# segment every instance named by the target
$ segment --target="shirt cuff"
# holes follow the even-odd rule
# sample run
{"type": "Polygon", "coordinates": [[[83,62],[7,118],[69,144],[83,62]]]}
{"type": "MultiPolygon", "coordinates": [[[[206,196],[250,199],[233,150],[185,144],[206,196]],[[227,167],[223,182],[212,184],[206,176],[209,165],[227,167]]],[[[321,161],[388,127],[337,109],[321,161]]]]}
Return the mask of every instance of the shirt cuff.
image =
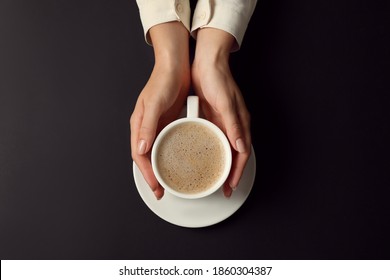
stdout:
{"type": "Polygon", "coordinates": [[[248,24],[256,6],[257,0],[213,0],[213,5],[209,4],[211,0],[198,0],[193,16],[191,33],[192,37],[196,39],[197,31],[201,28],[210,27],[223,30],[235,37],[236,42],[233,46],[231,51],[233,52],[240,49],[248,24]]]}
{"type": "Polygon", "coordinates": [[[174,21],[181,21],[188,31],[190,30],[190,18],[191,12],[190,7],[189,0],[137,0],[137,4],[139,9],[140,16],[144,32],[145,40],[149,45],[152,45],[151,39],[149,33],[150,28],[155,25],[167,22],[174,21]]]}

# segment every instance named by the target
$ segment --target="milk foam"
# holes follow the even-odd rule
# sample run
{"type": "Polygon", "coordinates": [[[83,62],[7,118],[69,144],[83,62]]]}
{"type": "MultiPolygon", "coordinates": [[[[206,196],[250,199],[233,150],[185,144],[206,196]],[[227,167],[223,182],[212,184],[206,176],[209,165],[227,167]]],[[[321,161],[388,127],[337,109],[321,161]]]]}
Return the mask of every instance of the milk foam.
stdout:
{"type": "Polygon", "coordinates": [[[157,165],[163,180],[172,188],[179,192],[186,193],[194,193],[201,192],[209,188],[219,179],[223,172],[225,162],[224,149],[222,144],[217,136],[207,127],[198,123],[183,123],[174,128],[166,134],[160,144],[157,154],[157,165]]]}

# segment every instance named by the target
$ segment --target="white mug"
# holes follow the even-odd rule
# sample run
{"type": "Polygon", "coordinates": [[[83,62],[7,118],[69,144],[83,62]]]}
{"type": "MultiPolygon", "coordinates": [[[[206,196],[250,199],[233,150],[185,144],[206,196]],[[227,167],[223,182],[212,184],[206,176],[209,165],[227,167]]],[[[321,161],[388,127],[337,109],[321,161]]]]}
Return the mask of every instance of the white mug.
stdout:
{"type": "Polygon", "coordinates": [[[163,188],[170,193],[180,198],[195,199],[205,197],[212,194],[223,186],[230,172],[232,161],[232,153],[229,141],[226,136],[220,128],[211,122],[203,118],[199,117],[199,97],[190,95],[187,99],[187,116],[176,120],[165,126],[155,139],[152,149],[151,158],[153,171],[158,181],[163,188]],[[185,128],[205,132],[204,137],[197,139],[191,138],[188,143],[185,136],[183,142],[175,142],[181,135],[195,137],[191,131],[188,133],[176,131],[185,128]],[[178,190],[178,188],[192,186],[199,187],[199,180],[204,184],[205,189],[194,191],[196,192],[178,190]],[[219,150],[220,161],[212,157],[215,150],[219,150]],[[205,141],[206,136],[214,141],[205,141]],[[196,146],[200,146],[200,150],[195,150],[196,146]],[[173,164],[166,164],[171,160],[173,164]],[[168,179],[174,177],[170,183],[168,179]],[[178,186],[174,187],[177,182],[178,186]],[[164,154],[165,160],[162,158],[164,154]]]}

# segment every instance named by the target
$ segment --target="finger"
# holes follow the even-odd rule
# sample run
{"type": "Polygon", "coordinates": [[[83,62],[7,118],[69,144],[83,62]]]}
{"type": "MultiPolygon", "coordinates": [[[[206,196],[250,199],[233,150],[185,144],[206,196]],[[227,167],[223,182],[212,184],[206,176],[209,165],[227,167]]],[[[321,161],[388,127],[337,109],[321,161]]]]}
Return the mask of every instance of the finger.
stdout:
{"type": "Polygon", "coordinates": [[[157,199],[161,199],[164,194],[163,188],[159,185],[157,180],[154,175],[149,157],[150,153],[143,155],[139,155],[137,151],[137,143],[139,128],[142,122],[142,114],[137,110],[135,110],[132,115],[130,121],[130,126],[131,132],[130,130],[131,140],[131,151],[132,157],[135,162],[140,170],[145,180],[150,187],[157,199]]]}
{"type": "Polygon", "coordinates": [[[131,153],[133,160],[137,154],[137,148],[139,131],[142,121],[142,111],[136,106],[131,116],[130,121],[130,131],[131,149],[131,153]]]}
{"type": "Polygon", "coordinates": [[[241,105],[238,105],[240,109],[238,115],[241,126],[242,131],[241,132],[243,136],[243,141],[245,141],[245,148],[246,146],[245,152],[238,153],[234,153],[231,171],[228,179],[230,187],[234,190],[237,188],[238,184],[251,153],[251,143],[250,120],[250,116],[242,100],[241,101],[241,105]]]}
{"type": "Polygon", "coordinates": [[[232,194],[233,191],[229,184],[226,181],[223,186],[223,191],[224,195],[226,198],[230,198],[232,194]]]}
{"type": "Polygon", "coordinates": [[[141,123],[139,129],[137,140],[137,152],[139,155],[143,155],[149,152],[155,137],[158,124],[160,116],[160,111],[157,106],[152,105],[152,104],[147,107],[144,103],[144,112],[141,123]]]}
{"type": "Polygon", "coordinates": [[[154,174],[150,161],[146,156],[142,156],[138,155],[135,161],[141,172],[146,182],[149,186],[158,200],[162,198],[164,194],[164,190],[159,184],[154,174]]]}
{"type": "Polygon", "coordinates": [[[233,148],[239,153],[245,153],[248,149],[248,147],[246,147],[246,143],[242,125],[239,119],[239,118],[234,110],[230,110],[225,114],[223,115],[223,119],[225,126],[227,136],[233,148]]]}
{"type": "Polygon", "coordinates": [[[250,155],[250,153],[235,153],[234,158],[232,164],[231,172],[230,172],[228,180],[227,180],[230,187],[233,191],[238,187],[240,179],[243,173],[245,167],[250,155]]]}
{"type": "Polygon", "coordinates": [[[246,108],[247,108],[242,98],[239,98],[238,103],[238,115],[240,122],[242,126],[242,132],[244,135],[245,145],[247,149],[246,152],[249,153],[251,152],[251,118],[250,114],[246,108]]]}

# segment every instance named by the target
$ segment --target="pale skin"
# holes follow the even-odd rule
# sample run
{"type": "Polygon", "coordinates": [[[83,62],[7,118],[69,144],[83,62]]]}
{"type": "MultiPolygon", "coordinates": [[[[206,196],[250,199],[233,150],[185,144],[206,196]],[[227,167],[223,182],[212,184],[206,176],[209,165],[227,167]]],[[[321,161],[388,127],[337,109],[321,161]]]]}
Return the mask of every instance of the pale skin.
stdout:
{"type": "Polygon", "coordinates": [[[152,170],[150,158],[150,154],[154,139],[164,126],[178,117],[184,105],[191,84],[199,98],[202,112],[205,118],[213,122],[224,131],[228,138],[233,151],[233,161],[230,174],[223,187],[224,196],[229,198],[237,187],[251,152],[250,115],[245,104],[242,94],[231,73],[229,63],[230,50],[236,39],[230,34],[222,30],[211,28],[204,28],[199,30],[197,36],[194,60],[191,66],[189,62],[189,33],[180,22],[169,22],[154,26],[149,31],[153,46],[155,58],[154,68],[148,81],[139,96],[130,119],[131,149],[132,157],[157,199],[161,199],[164,194],[164,190],[159,184],[152,170]]]}

